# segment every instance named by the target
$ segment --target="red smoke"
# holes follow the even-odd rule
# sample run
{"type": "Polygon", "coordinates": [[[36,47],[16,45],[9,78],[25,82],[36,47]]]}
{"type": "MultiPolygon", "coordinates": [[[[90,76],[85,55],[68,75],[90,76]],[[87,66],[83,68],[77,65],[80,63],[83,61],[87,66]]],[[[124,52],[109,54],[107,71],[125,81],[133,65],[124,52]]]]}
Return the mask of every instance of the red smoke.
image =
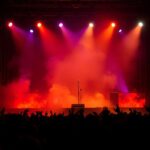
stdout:
{"type": "MultiPolygon", "coordinates": [[[[84,103],[86,107],[111,107],[115,105],[114,102],[109,99],[110,93],[113,89],[117,88],[119,79],[118,78],[122,79],[126,82],[123,75],[119,77],[121,68],[117,68],[122,65],[115,65],[114,60],[118,60],[117,64],[128,63],[127,59],[117,59],[118,55],[111,55],[114,54],[113,48],[117,45],[111,43],[112,34],[114,29],[112,27],[100,34],[103,36],[94,37],[93,32],[93,28],[87,29],[76,43],[72,42],[68,44],[69,40],[65,40],[60,36],[55,36],[53,32],[49,32],[43,25],[40,31],[39,28],[40,35],[40,39],[28,39],[21,29],[20,33],[16,32],[14,38],[16,44],[19,43],[16,47],[19,52],[20,55],[15,57],[15,61],[18,62],[19,70],[20,74],[19,78],[13,81],[6,85],[0,87],[1,106],[17,108],[60,108],[65,107],[69,108],[73,103],[77,103],[77,81],[80,81],[81,89],[81,103],[84,103]],[[110,42],[112,45],[114,46],[110,46],[110,42]]],[[[145,104],[145,99],[138,98],[138,94],[128,94],[130,95],[121,96],[119,100],[119,107],[143,107],[145,104]]],[[[69,38],[73,35],[67,35],[69,36],[64,36],[65,38],[69,37],[69,38]]],[[[13,59],[9,61],[11,65],[13,59]]],[[[125,70],[129,68],[124,67],[125,70]]],[[[120,51],[120,53],[124,53],[120,51]]]]}
{"type": "Polygon", "coordinates": [[[140,96],[138,93],[130,93],[126,94],[120,94],[119,102],[119,106],[121,107],[125,107],[130,108],[130,107],[137,108],[143,108],[145,105],[145,98],[140,96]]]}
{"type": "MultiPolygon", "coordinates": [[[[76,95],[72,94],[70,90],[67,87],[55,84],[50,88],[48,93],[46,95],[39,93],[35,93],[37,92],[32,93],[29,91],[30,81],[28,80],[21,80],[17,82],[14,82],[3,88],[1,88],[1,91],[3,91],[3,96],[1,92],[1,98],[5,99],[5,105],[9,108],[48,108],[52,109],[61,108],[70,108],[71,104],[76,103],[77,103],[77,93],[76,95]]],[[[85,93],[82,95],[81,93],[81,103],[84,103],[86,107],[112,107],[113,105],[102,93],[98,92],[93,93],[91,94],[85,93]]],[[[145,99],[144,97],[140,97],[137,93],[130,93],[126,94],[120,94],[119,99],[119,106],[122,107],[134,107],[136,108],[145,106],[145,99]]]]}
{"type": "MultiPolygon", "coordinates": [[[[21,80],[17,82],[14,82],[3,88],[3,89],[1,87],[1,91],[3,90],[3,96],[1,92],[1,97],[1,98],[5,99],[5,105],[9,108],[49,108],[53,109],[60,108],[70,108],[71,104],[76,103],[77,103],[77,96],[72,94],[68,88],[67,87],[55,84],[50,88],[48,93],[46,94],[47,95],[36,92],[32,93],[29,91],[30,81],[28,80],[21,80]]],[[[84,96],[82,98],[81,102],[85,104],[86,107],[94,107],[107,106],[111,106],[111,103],[106,100],[104,96],[100,93],[95,93],[92,95],[84,94],[84,96]]]]}

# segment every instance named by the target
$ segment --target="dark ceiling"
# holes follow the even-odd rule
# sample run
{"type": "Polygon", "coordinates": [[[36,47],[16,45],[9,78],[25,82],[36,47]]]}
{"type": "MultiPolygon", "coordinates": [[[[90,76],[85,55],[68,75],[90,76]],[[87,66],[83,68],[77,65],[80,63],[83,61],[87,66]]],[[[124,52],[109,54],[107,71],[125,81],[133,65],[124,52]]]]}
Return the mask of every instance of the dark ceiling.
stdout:
{"type": "Polygon", "coordinates": [[[111,15],[109,14],[113,14],[116,16],[135,16],[139,15],[142,17],[146,17],[148,18],[149,7],[148,2],[147,2],[143,0],[1,0],[0,3],[1,3],[0,8],[0,14],[1,18],[14,17],[40,17],[67,16],[75,17],[78,16],[92,16],[96,14],[102,14],[100,15],[106,14],[111,15]]]}

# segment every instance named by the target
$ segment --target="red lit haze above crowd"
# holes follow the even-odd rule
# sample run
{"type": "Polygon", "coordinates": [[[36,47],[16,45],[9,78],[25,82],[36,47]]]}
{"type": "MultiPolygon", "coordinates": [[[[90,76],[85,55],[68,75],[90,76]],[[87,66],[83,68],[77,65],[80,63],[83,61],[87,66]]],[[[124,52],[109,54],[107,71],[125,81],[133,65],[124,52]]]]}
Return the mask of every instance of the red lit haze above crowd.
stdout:
{"type": "Polygon", "coordinates": [[[7,27],[10,33],[11,38],[15,46],[18,55],[14,56],[9,62],[9,67],[17,66],[19,70],[19,75],[17,79],[13,80],[7,84],[1,86],[0,89],[1,106],[12,108],[67,108],[71,107],[71,104],[77,103],[78,98],[77,89],[77,83],[80,82],[80,88],[81,103],[85,103],[85,107],[112,107],[116,105],[114,101],[110,99],[110,93],[116,88],[120,94],[118,103],[120,107],[143,107],[145,104],[145,98],[139,96],[138,93],[129,93],[127,81],[133,79],[134,81],[134,64],[132,62],[136,57],[139,50],[140,38],[140,34],[142,30],[141,24],[135,25],[131,30],[126,33],[124,33],[122,29],[118,30],[117,24],[111,21],[106,23],[102,27],[95,29],[95,24],[91,22],[84,28],[79,31],[74,32],[64,23],[59,23],[58,26],[57,32],[47,26],[42,22],[37,22],[35,30],[31,29],[29,31],[25,31],[14,23],[10,22],[7,27]]]}

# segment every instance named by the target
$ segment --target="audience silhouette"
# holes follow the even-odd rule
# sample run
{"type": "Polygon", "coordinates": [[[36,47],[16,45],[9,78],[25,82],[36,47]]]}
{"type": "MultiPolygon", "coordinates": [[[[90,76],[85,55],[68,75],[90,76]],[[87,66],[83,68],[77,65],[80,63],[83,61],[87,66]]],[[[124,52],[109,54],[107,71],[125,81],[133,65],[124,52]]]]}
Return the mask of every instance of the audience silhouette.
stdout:
{"type": "Polygon", "coordinates": [[[91,145],[95,150],[94,146],[104,146],[106,147],[110,144],[105,144],[106,142],[108,143],[112,142],[116,145],[111,145],[116,148],[117,142],[121,143],[125,145],[130,144],[136,146],[143,141],[146,142],[150,134],[150,111],[149,107],[145,107],[147,113],[143,114],[133,109],[129,109],[129,112],[123,112],[117,105],[113,113],[106,107],[99,113],[94,112],[84,116],[84,110],[74,112],[70,109],[67,116],[62,113],[56,114],[51,111],[44,114],[38,110],[36,113],[29,114],[29,110],[27,108],[22,112],[18,114],[14,114],[6,113],[4,108],[0,109],[0,150],[7,149],[16,149],[14,150],[23,149],[32,149],[39,150],[46,149],[55,148],[55,149],[59,147],[67,149],[71,149],[69,143],[73,145],[74,148],[79,148],[76,146],[82,145],[83,147],[91,145]]]}

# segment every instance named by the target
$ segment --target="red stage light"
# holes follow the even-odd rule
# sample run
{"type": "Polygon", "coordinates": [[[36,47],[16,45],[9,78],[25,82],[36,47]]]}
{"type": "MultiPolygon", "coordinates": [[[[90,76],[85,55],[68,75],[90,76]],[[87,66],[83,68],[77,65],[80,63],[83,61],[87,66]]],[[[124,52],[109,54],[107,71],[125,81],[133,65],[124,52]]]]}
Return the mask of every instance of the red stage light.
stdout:
{"type": "Polygon", "coordinates": [[[112,27],[115,27],[116,25],[113,21],[111,24],[112,27]]]}
{"type": "Polygon", "coordinates": [[[143,25],[143,22],[139,22],[138,25],[139,27],[143,27],[144,23],[143,25]]]}
{"type": "Polygon", "coordinates": [[[94,27],[94,23],[90,22],[89,25],[89,27],[92,27],[90,28],[94,27]]]}
{"type": "Polygon", "coordinates": [[[59,27],[62,28],[63,27],[63,23],[59,23],[59,27]]]}
{"type": "Polygon", "coordinates": [[[10,27],[10,29],[13,25],[13,23],[12,22],[8,22],[8,27],[10,27]]]}
{"type": "Polygon", "coordinates": [[[39,29],[42,25],[42,23],[40,22],[39,23],[38,21],[37,26],[39,29]]]}

